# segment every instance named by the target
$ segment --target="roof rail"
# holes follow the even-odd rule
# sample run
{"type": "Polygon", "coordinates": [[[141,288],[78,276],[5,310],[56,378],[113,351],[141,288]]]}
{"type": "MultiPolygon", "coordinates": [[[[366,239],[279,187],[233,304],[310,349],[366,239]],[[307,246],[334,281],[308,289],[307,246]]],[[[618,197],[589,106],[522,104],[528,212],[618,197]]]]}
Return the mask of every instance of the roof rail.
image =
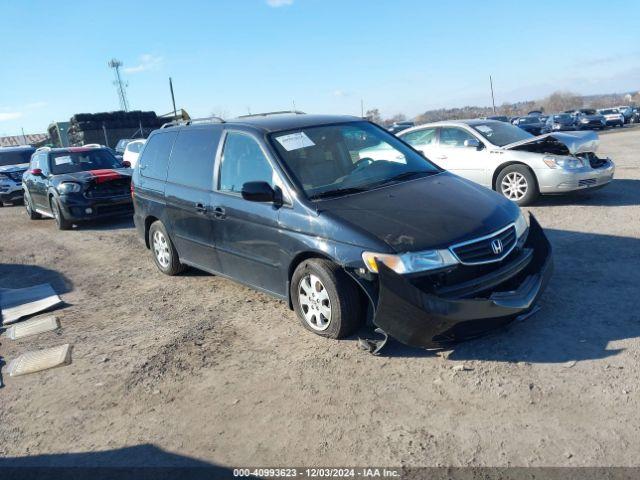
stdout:
{"type": "Polygon", "coordinates": [[[237,118],[244,118],[261,116],[265,116],[283,114],[291,114],[302,115],[306,114],[305,112],[294,110],[286,110],[284,111],[276,111],[260,113],[245,115],[240,116],[237,118]]]}
{"type": "Polygon", "coordinates": [[[161,129],[176,126],[184,125],[185,126],[190,125],[196,123],[226,123],[224,119],[220,117],[214,116],[207,117],[185,120],[175,120],[164,124],[160,127],[161,129]]]}
{"type": "Polygon", "coordinates": [[[41,147],[40,147],[36,149],[36,152],[43,151],[50,151],[51,149],[51,147],[45,146],[41,147]]]}
{"type": "Polygon", "coordinates": [[[88,148],[102,148],[103,146],[103,145],[95,143],[93,143],[89,144],[83,145],[83,147],[88,148]]]}

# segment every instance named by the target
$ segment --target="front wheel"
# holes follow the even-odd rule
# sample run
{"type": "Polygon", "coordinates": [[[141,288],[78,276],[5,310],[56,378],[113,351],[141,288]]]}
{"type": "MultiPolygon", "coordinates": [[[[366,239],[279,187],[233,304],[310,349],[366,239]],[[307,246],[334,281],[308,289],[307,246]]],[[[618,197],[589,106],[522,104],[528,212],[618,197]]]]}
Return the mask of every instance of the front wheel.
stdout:
{"type": "Polygon", "coordinates": [[[291,295],[294,308],[303,326],[309,330],[321,336],[336,339],[344,338],[354,332],[360,325],[363,320],[361,299],[356,286],[350,277],[339,266],[332,262],[324,259],[310,259],[303,262],[296,268],[291,281],[291,295]]]}
{"type": "Polygon", "coordinates": [[[511,165],[503,169],[498,176],[496,183],[497,191],[507,198],[522,206],[531,204],[539,195],[537,183],[531,171],[523,165],[511,165]]]}
{"type": "Polygon", "coordinates": [[[50,201],[50,207],[56,223],[57,228],[60,230],[69,230],[72,226],[72,222],[66,219],[57,199],[52,197],[50,201]]]}

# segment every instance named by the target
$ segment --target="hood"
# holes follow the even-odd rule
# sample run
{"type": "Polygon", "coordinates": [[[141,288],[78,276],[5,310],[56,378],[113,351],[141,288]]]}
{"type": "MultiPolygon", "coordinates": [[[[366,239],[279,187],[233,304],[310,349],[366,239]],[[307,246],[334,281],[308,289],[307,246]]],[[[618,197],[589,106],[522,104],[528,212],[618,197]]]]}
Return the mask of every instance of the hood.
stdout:
{"type": "Polygon", "coordinates": [[[55,175],[55,179],[57,183],[72,181],[83,184],[96,183],[102,183],[115,180],[131,178],[132,171],[126,167],[121,169],[105,169],[84,171],[64,174],[55,175]]]}
{"type": "Polygon", "coordinates": [[[23,163],[25,164],[10,165],[4,166],[0,166],[0,173],[22,172],[27,170],[29,166],[29,163],[23,163]]]}
{"type": "Polygon", "coordinates": [[[397,252],[417,251],[438,248],[446,248],[450,245],[489,234],[515,221],[520,213],[515,204],[491,190],[447,172],[353,195],[318,202],[317,207],[322,214],[328,214],[348,223],[384,242],[397,252]]]}
{"type": "Polygon", "coordinates": [[[523,140],[506,145],[502,148],[506,150],[517,150],[530,151],[536,153],[545,153],[561,155],[573,155],[581,153],[592,152],[596,152],[599,142],[598,135],[592,131],[583,131],[585,132],[561,133],[550,133],[523,140]]]}

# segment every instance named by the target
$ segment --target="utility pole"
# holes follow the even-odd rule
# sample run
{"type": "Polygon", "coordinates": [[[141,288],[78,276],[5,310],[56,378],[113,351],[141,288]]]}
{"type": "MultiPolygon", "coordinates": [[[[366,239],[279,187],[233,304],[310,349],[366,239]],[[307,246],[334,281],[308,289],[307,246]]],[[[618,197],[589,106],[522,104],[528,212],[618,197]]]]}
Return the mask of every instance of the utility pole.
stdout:
{"type": "Polygon", "coordinates": [[[292,111],[295,112],[296,110],[295,100],[292,100],[292,111]]]}
{"type": "Polygon", "coordinates": [[[171,95],[173,108],[174,114],[174,120],[177,120],[177,113],[175,101],[173,85],[172,84],[172,79],[170,76],[169,79],[170,91],[171,95]]]}
{"type": "Polygon", "coordinates": [[[120,103],[120,108],[126,112],[129,112],[129,107],[125,89],[128,86],[127,83],[122,80],[120,73],[120,68],[124,63],[114,58],[108,62],[108,66],[114,69],[115,81],[113,82],[117,89],[120,103]]]}
{"type": "Polygon", "coordinates": [[[495,115],[496,111],[495,102],[494,96],[494,93],[492,79],[491,75],[489,76],[490,80],[491,94],[492,100],[493,112],[495,115]]]}
{"type": "Polygon", "coordinates": [[[23,139],[24,145],[27,145],[27,141],[26,136],[24,130],[24,129],[22,126],[21,128],[23,139]]]}
{"type": "Polygon", "coordinates": [[[362,98],[361,99],[361,118],[364,118],[365,114],[364,116],[364,102],[362,98]]]}

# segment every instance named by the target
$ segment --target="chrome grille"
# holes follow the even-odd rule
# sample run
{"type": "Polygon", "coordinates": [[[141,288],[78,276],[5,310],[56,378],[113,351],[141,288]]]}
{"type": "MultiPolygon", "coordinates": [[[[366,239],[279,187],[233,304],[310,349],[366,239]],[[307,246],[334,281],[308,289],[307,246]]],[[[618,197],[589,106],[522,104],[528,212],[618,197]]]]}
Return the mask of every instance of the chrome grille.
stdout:
{"type": "Polygon", "coordinates": [[[500,261],[508,255],[513,249],[517,242],[515,226],[511,225],[490,235],[454,246],[450,249],[461,263],[470,265],[494,262],[500,261]]]}

